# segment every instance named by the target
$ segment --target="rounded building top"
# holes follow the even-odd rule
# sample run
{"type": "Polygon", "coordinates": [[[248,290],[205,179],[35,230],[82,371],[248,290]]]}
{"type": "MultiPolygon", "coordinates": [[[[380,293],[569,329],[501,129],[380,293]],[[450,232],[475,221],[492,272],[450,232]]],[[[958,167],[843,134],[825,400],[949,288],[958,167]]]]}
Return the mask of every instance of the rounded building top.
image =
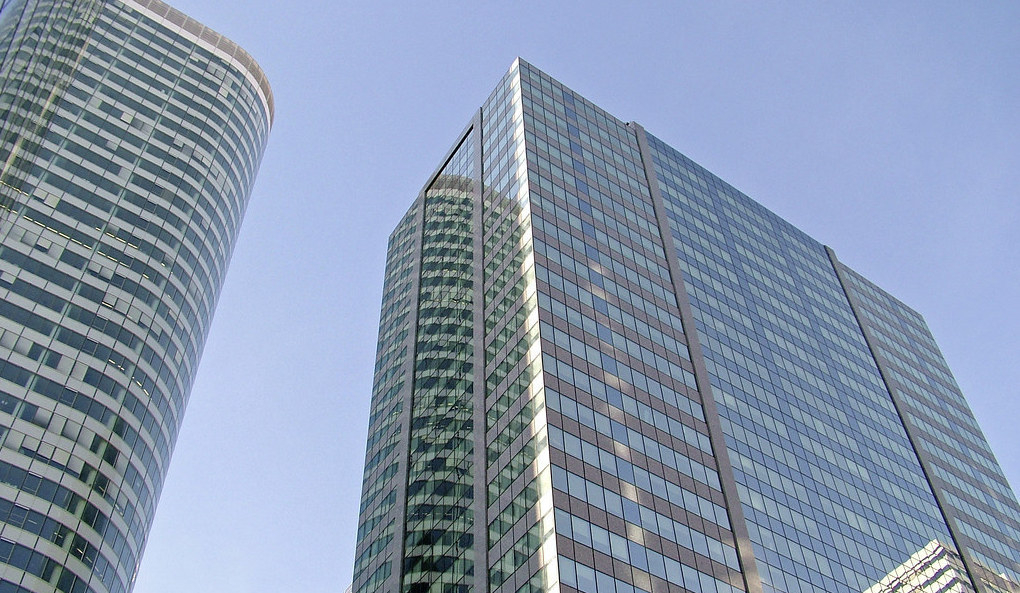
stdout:
{"type": "Polygon", "coordinates": [[[231,61],[248,76],[257,90],[269,116],[269,125],[272,126],[274,115],[274,102],[272,90],[265,74],[259,65],[249,53],[231,40],[200,22],[165,3],[159,0],[123,0],[128,4],[136,6],[194,38],[198,42],[205,44],[231,61]]]}

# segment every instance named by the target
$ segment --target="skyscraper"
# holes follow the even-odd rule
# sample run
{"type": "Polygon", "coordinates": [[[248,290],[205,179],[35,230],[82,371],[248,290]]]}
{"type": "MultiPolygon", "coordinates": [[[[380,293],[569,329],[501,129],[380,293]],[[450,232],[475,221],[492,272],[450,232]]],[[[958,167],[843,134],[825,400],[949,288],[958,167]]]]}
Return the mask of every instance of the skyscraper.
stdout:
{"type": "Polygon", "coordinates": [[[1020,591],[1020,508],[921,316],[840,262],[833,252],[633,123],[622,122],[519,59],[466,127],[389,239],[355,565],[354,592],[757,592],[1020,591]]]}
{"type": "Polygon", "coordinates": [[[0,390],[0,592],[124,593],[132,587],[209,326],[272,120],[273,100],[266,78],[250,56],[232,42],[157,0],[3,0],[0,4],[0,390]]]}

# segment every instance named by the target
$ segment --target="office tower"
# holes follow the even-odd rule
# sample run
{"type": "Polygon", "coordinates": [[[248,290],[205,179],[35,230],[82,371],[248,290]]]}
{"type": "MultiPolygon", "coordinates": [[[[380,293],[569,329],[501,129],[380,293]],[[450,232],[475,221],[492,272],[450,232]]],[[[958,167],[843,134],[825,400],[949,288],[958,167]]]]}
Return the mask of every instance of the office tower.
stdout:
{"type": "Polygon", "coordinates": [[[633,123],[622,122],[519,59],[473,118],[389,239],[355,567],[354,592],[758,592],[1016,591],[1020,582],[1020,513],[1014,496],[920,316],[840,262],[834,253],[633,123]]]}
{"type": "Polygon", "coordinates": [[[156,0],[1,0],[0,19],[0,355],[0,593],[122,593],[131,590],[204,343],[272,120],[272,94],[262,71],[242,49],[206,27],[156,0]]]}

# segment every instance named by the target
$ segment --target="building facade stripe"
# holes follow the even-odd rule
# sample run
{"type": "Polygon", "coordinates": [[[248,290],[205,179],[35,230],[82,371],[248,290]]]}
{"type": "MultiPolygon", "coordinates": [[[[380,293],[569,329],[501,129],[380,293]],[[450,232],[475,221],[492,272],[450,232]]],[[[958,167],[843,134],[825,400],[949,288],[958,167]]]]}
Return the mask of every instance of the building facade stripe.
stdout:
{"type": "Polygon", "coordinates": [[[709,431],[732,529],[735,537],[740,563],[748,593],[762,593],[762,586],[757,567],[729,457],[728,450],[716,406],[703,353],[701,349],[694,318],[683,277],[672,242],[672,237],[645,130],[639,123],[631,122],[639,144],[641,156],[654,206],[656,219],[662,238],[664,251],[686,336],[709,431]]]}
{"type": "Polygon", "coordinates": [[[483,184],[484,174],[482,110],[478,108],[470,124],[474,153],[474,175],[472,181],[473,205],[472,220],[473,242],[472,257],[474,296],[472,305],[473,323],[473,375],[474,385],[472,417],[474,442],[473,459],[476,474],[473,483],[473,509],[474,515],[473,540],[475,567],[473,585],[475,591],[485,591],[488,581],[488,520],[486,492],[488,480],[485,441],[486,427],[485,416],[486,412],[485,347],[484,343],[485,333],[484,265],[483,252],[484,241],[483,184]]]}
{"type": "Polygon", "coordinates": [[[933,480],[931,470],[931,462],[926,452],[919,445],[914,431],[904,410],[904,403],[900,398],[895,387],[895,382],[890,376],[888,363],[875,344],[875,339],[861,313],[861,304],[850,287],[837,256],[832,248],[825,246],[825,250],[832,264],[834,272],[846,296],[847,301],[860,327],[861,333],[876,364],[878,371],[901,420],[908,439],[922,469],[948,528],[954,544],[961,553],[964,568],[977,593],[997,593],[986,588],[982,580],[978,578],[978,573],[964,547],[951,508],[945,502],[943,493],[933,480]]]}

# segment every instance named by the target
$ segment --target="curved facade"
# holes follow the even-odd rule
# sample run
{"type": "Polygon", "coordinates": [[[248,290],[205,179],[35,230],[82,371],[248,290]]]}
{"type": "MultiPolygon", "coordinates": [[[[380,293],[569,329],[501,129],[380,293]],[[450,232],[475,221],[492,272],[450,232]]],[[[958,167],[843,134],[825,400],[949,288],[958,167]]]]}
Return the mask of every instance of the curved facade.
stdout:
{"type": "Polygon", "coordinates": [[[274,100],[264,75],[248,54],[228,40],[162,3],[142,0],[10,0],[0,4],[0,364],[0,592],[126,592],[132,587],[204,342],[271,125],[274,100]]]}

